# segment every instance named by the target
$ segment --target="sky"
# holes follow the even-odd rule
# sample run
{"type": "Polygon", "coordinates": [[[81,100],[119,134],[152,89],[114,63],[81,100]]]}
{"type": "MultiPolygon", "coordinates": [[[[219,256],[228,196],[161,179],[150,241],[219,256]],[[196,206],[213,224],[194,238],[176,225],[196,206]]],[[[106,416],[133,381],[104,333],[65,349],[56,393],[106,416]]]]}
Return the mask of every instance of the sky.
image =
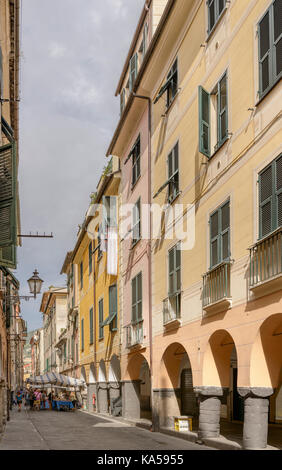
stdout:
{"type": "MultiPolygon", "coordinates": [[[[36,267],[44,281],[42,292],[52,286],[66,286],[66,276],[60,273],[66,254],[74,248],[79,225],[83,220],[90,203],[90,194],[95,191],[103,168],[107,162],[105,155],[119,119],[119,98],[114,96],[121,72],[144,4],[144,0],[47,0],[21,0],[20,114],[19,171],[21,233],[54,234],[54,239],[22,238],[22,247],[18,247],[18,266],[14,274],[20,282],[20,295],[29,295],[27,282],[36,267]]],[[[37,300],[21,301],[21,315],[27,322],[29,331],[42,327],[42,316],[40,312],[41,294],[37,300]]]]}

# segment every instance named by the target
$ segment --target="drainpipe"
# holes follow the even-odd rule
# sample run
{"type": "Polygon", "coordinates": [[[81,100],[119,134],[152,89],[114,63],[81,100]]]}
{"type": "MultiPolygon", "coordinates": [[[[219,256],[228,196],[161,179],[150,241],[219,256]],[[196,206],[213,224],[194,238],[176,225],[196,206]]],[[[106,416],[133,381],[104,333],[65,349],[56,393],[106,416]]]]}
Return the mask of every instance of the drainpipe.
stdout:
{"type": "Polygon", "coordinates": [[[93,283],[94,311],[94,323],[95,327],[94,329],[95,333],[94,344],[94,357],[96,386],[96,397],[95,401],[96,411],[97,413],[97,404],[98,406],[97,399],[97,378],[98,380],[97,373],[97,363],[96,365],[97,357],[97,318],[96,297],[96,278],[95,271],[96,267],[95,262],[95,248],[92,254],[93,254],[93,283]]]}
{"type": "MultiPolygon", "coordinates": [[[[153,352],[152,329],[152,268],[151,264],[152,258],[152,251],[151,247],[152,243],[152,228],[151,211],[150,209],[149,228],[148,255],[149,263],[149,274],[148,278],[149,286],[149,333],[150,355],[150,362],[151,384],[151,397],[152,419],[152,431],[156,431],[154,420],[153,388],[153,352]]],[[[151,135],[152,131],[151,116],[152,103],[151,98],[146,96],[140,95],[133,93],[134,98],[144,99],[148,101],[148,203],[151,210],[151,135]]]]}

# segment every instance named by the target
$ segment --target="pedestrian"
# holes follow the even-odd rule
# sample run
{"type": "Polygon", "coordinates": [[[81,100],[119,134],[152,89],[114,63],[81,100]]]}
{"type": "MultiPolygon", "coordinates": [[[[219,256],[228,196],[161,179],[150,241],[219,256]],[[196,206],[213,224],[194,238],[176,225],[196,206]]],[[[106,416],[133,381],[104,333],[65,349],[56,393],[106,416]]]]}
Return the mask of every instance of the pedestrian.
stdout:
{"type": "Polygon", "coordinates": [[[39,411],[40,410],[41,398],[41,391],[36,389],[35,391],[35,395],[34,408],[39,411]]]}
{"type": "Polygon", "coordinates": [[[18,407],[18,412],[21,412],[21,408],[23,397],[23,392],[22,394],[20,390],[19,389],[16,395],[16,400],[18,407]]]}
{"type": "Polygon", "coordinates": [[[30,389],[29,399],[30,405],[30,409],[32,412],[33,408],[35,399],[35,395],[33,389],[30,389]]]}
{"type": "Polygon", "coordinates": [[[52,389],[48,395],[49,405],[49,409],[52,410],[52,403],[54,400],[54,392],[52,389]]]}
{"type": "Polygon", "coordinates": [[[25,395],[25,406],[26,408],[30,406],[30,393],[27,389],[25,395]]]}

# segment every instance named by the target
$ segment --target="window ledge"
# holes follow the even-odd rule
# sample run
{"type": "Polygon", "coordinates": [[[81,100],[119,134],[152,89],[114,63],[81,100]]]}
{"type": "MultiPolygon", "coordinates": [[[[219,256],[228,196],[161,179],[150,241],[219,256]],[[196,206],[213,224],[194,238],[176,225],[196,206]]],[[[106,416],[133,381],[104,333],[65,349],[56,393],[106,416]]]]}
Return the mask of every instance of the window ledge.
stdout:
{"type": "Polygon", "coordinates": [[[250,290],[255,296],[257,298],[273,293],[279,290],[281,290],[282,286],[282,273],[280,273],[270,278],[263,281],[259,281],[256,285],[250,286],[250,290]]]}
{"type": "Polygon", "coordinates": [[[131,184],[131,190],[132,192],[135,188],[137,184],[141,177],[141,172],[139,176],[137,179],[134,183],[135,184],[131,184]]]}
{"type": "Polygon", "coordinates": [[[278,77],[277,79],[271,87],[265,91],[261,97],[259,99],[255,105],[255,107],[258,107],[260,104],[279,82],[281,81],[282,77],[282,76],[278,77]]]}
{"type": "Polygon", "coordinates": [[[163,323],[164,328],[167,329],[171,329],[180,327],[182,324],[182,322],[180,318],[174,318],[172,319],[167,321],[163,323]]]}
{"type": "Polygon", "coordinates": [[[226,143],[226,142],[230,140],[230,136],[228,134],[227,136],[221,143],[211,156],[208,158],[209,160],[213,158],[222,148],[226,143]]]}
{"type": "Polygon", "coordinates": [[[232,299],[228,297],[223,297],[223,298],[217,301],[207,305],[203,307],[204,312],[207,314],[213,314],[220,313],[227,310],[231,308],[232,304],[232,299]]]}
{"type": "Polygon", "coordinates": [[[168,106],[166,104],[166,108],[165,111],[163,115],[164,116],[166,117],[170,111],[176,101],[177,98],[179,94],[181,89],[180,90],[179,86],[177,92],[172,100],[168,106]]]}
{"type": "Polygon", "coordinates": [[[227,10],[227,6],[226,4],[223,10],[218,18],[216,22],[211,30],[207,32],[208,35],[206,39],[206,45],[209,42],[218,26],[221,22],[223,17],[225,16],[227,10]]]}

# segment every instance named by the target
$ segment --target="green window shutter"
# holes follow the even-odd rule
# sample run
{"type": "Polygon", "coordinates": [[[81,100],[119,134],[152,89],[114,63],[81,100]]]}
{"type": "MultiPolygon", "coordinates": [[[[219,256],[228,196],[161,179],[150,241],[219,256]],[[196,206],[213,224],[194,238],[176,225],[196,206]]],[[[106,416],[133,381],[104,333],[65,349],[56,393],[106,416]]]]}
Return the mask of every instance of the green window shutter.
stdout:
{"type": "Polygon", "coordinates": [[[143,59],[147,50],[148,36],[148,23],[146,23],[144,27],[143,34],[143,49],[142,51],[143,59]]]}
{"type": "Polygon", "coordinates": [[[208,3],[208,31],[210,32],[214,26],[216,21],[216,0],[208,0],[207,5],[208,3]]]}
{"type": "Polygon", "coordinates": [[[273,185],[274,175],[273,168],[273,164],[271,164],[259,174],[259,200],[260,206],[259,210],[260,214],[260,227],[259,234],[260,238],[262,238],[271,232],[275,227],[273,214],[274,216],[273,185]]]}
{"type": "Polygon", "coordinates": [[[133,87],[138,71],[138,53],[135,53],[131,59],[130,62],[129,81],[129,89],[130,93],[133,89],[133,87]]]}
{"type": "Polygon", "coordinates": [[[271,83],[271,79],[272,61],[271,52],[270,21],[270,10],[267,10],[264,16],[261,20],[258,25],[259,49],[259,80],[260,84],[259,88],[260,96],[268,89],[271,83]]]}
{"type": "Polygon", "coordinates": [[[113,330],[117,328],[117,285],[115,285],[109,287],[109,316],[115,315],[110,325],[110,329],[113,330]]]}
{"type": "Polygon", "coordinates": [[[220,146],[223,141],[227,138],[228,132],[228,118],[227,95],[227,75],[225,74],[219,82],[218,85],[218,104],[217,108],[218,114],[217,119],[218,117],[218,146],[220,146]]]}
{"type": "Polygon", "coordinates": [[[210,220],[210,264],[211,268],[224,261],[230,258],[230,201],[224,204],[211,215],[210,220]]]}
{"type": "Polygon", "coordinates": [[[274,77],[276,81],[281,74],[282,70],[282,19],[281,21],[282,15],[282,4],[281,0],[275,0],[271,9],[272,13],[273,36],[274,40],[273,49],[273,61],[274,77]]]}
{"type": "Polygon", "coordinates": [[[132,282],[132,317],[131,319],[133,324],[135,324],[140,321],[142,320],[142,272],[136,276],[132,279],[131,284],[132,282]]]}
{"type": "Polygon", "coordinates": [[[178,143],[177,143],[171,153],[169,154],[168,159],[168,171],[169,189],[169,193],[168,198],[169,202],[172,202],[179,193],[179,147],[178,143]]]}
{"type": "Polygon", "coordinates": [[[84,348],[84,319],[82,319],[81,322],[81,349],[83,352],[84,348]]]}
{"type": "Polygon", "coordinates": [[[181,291],[181,254],[180,245],[178,242],[168,253],[168,269],[169,273],[168,286],[169,284],[168,293],[169,296],[173,296],[181,291]]]}
{"type": "Polygon", "coordinates": [[[132,186],[135,184],[138,179],[140,175],[140,134],[132,150],[132,186]]]}
{"type": "Polygon", "coordinates": [[[141,219],[140,212],[141,206],[140,199],[139,199],[133,208],[133,244],[138,243],[136,242],[140,239],[141,233],[141,219]]]}
{"type": "Polygon", "coordinates": [[[0,228],[0,264],[7,267],[15,269],[16,267],[16,257],[17,235],[16,212],[16,146],[15,141],[0,148],[0,228]]]}
{"type": "Polygon", "coordinates": [[[124,87],[120,95],[120,113],[121,115],[125,107],[125,90],[124,87]]]}
{"type": "Polygon", "coordinates": [[[99,339],[102,339],[104,336],[104,331],[102,326],[101,328],[101,324],[102,324],[104,320],[103,305],[103,300],[102,298],[99,302],[99,339]]]}
{"type": "Polygon", "coordinates": [[[93,306],[90,310],[89,314],[89,318],[90,334],[90,344],[93,344],[94,340],[93,323],[93,306]]]}
{"type": "Polygon", "coordinates": [[[117,197],[115,196],[110,196],[110,208],[109,223],[110,227],[117,227],[117,197]]]}
{"type": "Polygon", "coordinates": [[[81,262],[80,265],[80,284],[82,290],[83,287],[83,262],[81,262]]]}
{"type": "Polygon", "coordinates": [[[276,188],[275,186],[276,194],[276,202],[277,212],[276,210],[277,216],[277,225],[275,226],[279,227],[282,226],[282,153],[278,158],[275,163],[276,168],[275,169],[275,178],[276,188]]]}
{"type": "Polygon", "coordinates": [[[90,242],[88,248],[89,264],[89,274],[91,274],[92,270],[92,242],[90,242]]]}
{"type": "Polygon", "coordinates": [[[210,157],[210,96],[208,92],[203,88],[199,85],[199,151],[208,157],[210,157]]]}

